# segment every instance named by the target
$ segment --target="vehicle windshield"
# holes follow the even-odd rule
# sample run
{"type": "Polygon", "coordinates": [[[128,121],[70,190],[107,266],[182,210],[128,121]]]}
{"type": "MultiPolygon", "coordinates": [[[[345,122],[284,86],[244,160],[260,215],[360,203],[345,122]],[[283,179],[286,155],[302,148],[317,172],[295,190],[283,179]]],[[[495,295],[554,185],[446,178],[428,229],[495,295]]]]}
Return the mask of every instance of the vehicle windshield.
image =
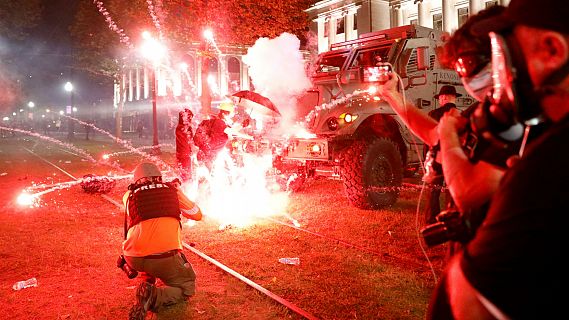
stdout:
{"type": "Polygon", "coordinates": [[[317,63],[315,73],[325,73],[336,72],[340,71],[349,54],[349,51],[343,51],[341,52],[336,52],[329,54],[324,55],[319,59],[317,63]]]}
{"type": "Polygon", "coordinates": [[[376,66],[382,62],[388,62],[388,55],[390,46],[386,46],[384,47],[363,49],[357,53],[356,57],[352,62],[350,68],[363,67],[369,67],[376,66]]]}

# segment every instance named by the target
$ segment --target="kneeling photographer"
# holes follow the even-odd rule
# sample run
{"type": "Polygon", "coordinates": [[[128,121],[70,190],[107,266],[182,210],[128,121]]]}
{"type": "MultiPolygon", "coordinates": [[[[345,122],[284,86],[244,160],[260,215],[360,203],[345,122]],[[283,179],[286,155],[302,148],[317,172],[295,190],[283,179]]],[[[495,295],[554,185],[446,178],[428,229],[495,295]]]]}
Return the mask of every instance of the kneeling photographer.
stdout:
{"type": "Polygon", "coordinates": [[[196,275],[191,265],[182,252],[181,229],[181,215],[186,218],[198,221],[202,219],[202,214],[198,206],[186,197],[180,189],[177,182],[163,182],[160,170],[153,163],[141,163],[134,169],[134,183],[130,185],[122,200],[125,205],[125,239],[122,245],[123,252],[116,265],[123,270],[129,278],[135,278],[139,274],[144,278],[138,287],[136,294],[136,303],[129,312],[129,320],[144,319],[148,310],[155,312],[162,306],[167,306],[186,300],[195,293],[195,285],[196,275]],[[162,282],[164,286],[155,286],[156,278],[162,282]]]}
{"type": "MultiPolygon", "coordinates": [[[[428,315],[428,319],[554,319],[565,313],[563,296],[559,293],[568,285],[563,263],[568,241],[564,231],[568,221],[569,193],[567,165],[569,133],[569,25],[565,20],[569,13],[569,6],[562,0],[512,0],[504,13],[476,23],[473,30],[490,35],[492,46],[493,93],[482,106],[474,111],[470,124],[477,137],[508,145],[522,137],[520,157],[507,171],[491,200],[484,221],[477,229],[473,237],[449,263],[431,299],[428,315]],[[527,144],[529,134],[538,123],[545,123],[536,137],[527,144]]],[[[457,132],[463,125],[451,113],[442,118],[439,127],[444,166],[449,157],[463,153],[457,132]]],[[[444,175],[452,181],[453,173],[461,169],[448,167],[444,175]]]]}

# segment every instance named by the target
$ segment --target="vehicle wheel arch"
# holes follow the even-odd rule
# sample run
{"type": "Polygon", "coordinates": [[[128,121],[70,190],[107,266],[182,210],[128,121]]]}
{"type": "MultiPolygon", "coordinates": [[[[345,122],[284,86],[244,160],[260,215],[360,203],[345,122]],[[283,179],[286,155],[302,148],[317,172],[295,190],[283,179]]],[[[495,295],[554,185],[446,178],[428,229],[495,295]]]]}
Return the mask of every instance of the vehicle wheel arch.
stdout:
{"type": "Polygon", "coordinates": [[[383,114],[374,114],[365,119],[353,135],[357,139],[361,139],[370,140],[378,138],[387,138],[396,143],[399,149],[404,168],[407,163],[407,147],[400,132],[399,125],[395,119],[391,115],[383,114]]]}

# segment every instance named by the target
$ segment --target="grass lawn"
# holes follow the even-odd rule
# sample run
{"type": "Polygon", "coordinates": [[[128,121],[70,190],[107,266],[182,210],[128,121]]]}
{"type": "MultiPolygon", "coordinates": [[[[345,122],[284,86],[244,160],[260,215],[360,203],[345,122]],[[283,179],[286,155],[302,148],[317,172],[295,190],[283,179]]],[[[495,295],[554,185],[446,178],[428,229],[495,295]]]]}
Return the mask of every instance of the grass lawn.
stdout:
{"type": "MultiPolygon", "coordinates": [[[[301,230],[290,227],[291,220],[285,215],[256,220],[255,224],[242,228],[233,227],[220,230],[220,222],[207,216],[195,225],[183,227],[184,241],[282,298],[320,319],[424,319],[429,297],[444,263],[445,246],[421,249],[416,212],[419,191],[403,190],[397,203],[388,209],[371,211],[352,208],[344,197],[341,182],[329,180],[314,180],[302,191],[290,195],[287,213],[299,223],[301,230]],[[299,257],[300,265],[285,265],[278,262],[280,257],[299,257]]],[[[115,265],[123,235],[123,211],[100,195],[86,193],[78,185],[42,195],[40,207],[28,208],[20,207],[15,201],[21,190],[37,183],[54,184],[73,179],[39,157],[55,164],[76,178],[89,174],[103,175],[115,169],[86,161],[61,147],[19,135],[15,138],[0,139],[0,268],[4,276],[0,280],[1,319],[126,319],[139,279],[130,280],[115,265]],[[14,291],[11,284],[33,277],[38,278],[38,287],[14,291]]],[[[198,274],[197,294],[187,302],[154,315],[154,319],[299,319],[303,318],[186,249],[186,255],[198,274]]],[[[97,158],[103,153],[125,150],[102,138],[86,141],[78,139],[74,145],[97,158]]],[[[118,157],[119,165],[130,171],[139,161],[140,156],[131,154],[118,157]]],[[[119,202],[129,182],[122,179],[107,196],[119,202]]],[[[163,148],[162,160],[173,164],[173,148],[163,148]]]]}

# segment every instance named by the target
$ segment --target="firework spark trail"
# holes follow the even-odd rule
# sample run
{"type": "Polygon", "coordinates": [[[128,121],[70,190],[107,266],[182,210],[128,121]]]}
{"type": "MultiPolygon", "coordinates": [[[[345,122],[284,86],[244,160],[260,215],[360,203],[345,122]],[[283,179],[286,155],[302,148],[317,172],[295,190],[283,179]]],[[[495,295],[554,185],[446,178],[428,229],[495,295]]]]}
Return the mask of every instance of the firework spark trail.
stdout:
{"type": "MultiPolygon", "coordinates": [[[[69,143],[65,143],[59,140],[33,132],[15,128],[11,128],[5,127],[0,126],[0,130],[6,130],[15,132],[19,132],[27,135],[36,137],[47,141],[52,142],[65,148],[75,151],[76,154],[69,152],[76,156],[81,157],[93,163],[98,164],[109,166],[117,170],[121,171],[125,171],[119,164],[115,163],[111,163],[99,161],[93,158],[91,155],[69,143]]],[[[67,150],[63,150],[67,152],[67,150]]]]}
{"type": "Polygon", "coordinates": [[[187,77],[189,85],[191,89],[191,91],[194,96],[198,96],[197,89],[197,88],[194,83],[193,80],[188,71],[186,67],[183,71],[184,75],[187,77]]]}
{"type": "Polygon", "coordinates": [[[33,132],[20,129],[0,126],[0,130],[4,130],[22,133],[28,135],[36,137],[47,141],[52,142],[66,148],[70,149],[79,154],[85,158],[89,161],[95,163],[99,163],[93,157],[84,151],[78,148],[71,144],[62,142],[62,141],[33,132]]]}
{"type": "Polygon", "coordinates": [[[305,125],[308,125],[312,119],[316,117],[320,111],[324,110],[328,110],[333,108],[340,104],[342,104],[346,102],[354,96],[361,94],[367,91],[363,90],[355,90],[353,93],[345,95],[344,97],[333,100],[332,100],[328,103],[323,103],[325,104],[315,106],[313,110],[311,110],[305,118],[305,125]]]}
{"type": "Polygon", "coordinates": [[[154,156],[151,156],[141,151],[136,148],[128,141],[121,139],[102,129],[101,129],[90,123],[85,122],[73,117],[65,115],[61,115],[64,117],[70,119],[79,123],[85,126],[88,126],[99,132],[108,136],[126,148],[137,154],[142,156],[142,157],[160,165],[168,171],[175,171],[172,167],[165,162],[159,158],[154,156]]]}
{"type": "Polygon", "coordinates": [[[164,38],[160,22],[160,21],[156,13],[157,9],[158,10],[159,2],[161,1],[156,1],[157,3],[156,7],[155,5],[154,5],[152,0],[146,0],[147,4],[149,13],[156,28],[159,34],[159,38],[162,42],[164,38]]]}
{"type": "MultiPolygon", "coordinates": [[[[75,180],[77,181],[72,181],[64,182],[57,184],[54,185],[48,189],[29,195],[34,198],[38,198],[41,196],[54,191],[66,189],[79,184],[83,181],[81,180],[75,180]]],[[[30,189],[26,187],[25,192],[30,191],[30,189]]]]}
{"type": "Polygon", "coordinates": [[[127,174],[129,175],[113,176],[91,176],[80,179],[76,181],[65,182],[48,184],[38,184],[27,187],[24,190],[27,192],[31,192],[37,190],[45,190],[40,193],[44,194],[47,189],[53,191],[62,189],[70,187],[83,182],[83,181],[87,181],[102,177],[108,178],[115,181],[133,178],[133,174],[127,174]]]}
{"type": "Polygon", "coordinates": [[[97,7],[99,11],[103,16],[108,24],[109,29],[113,31],[119,35],[120,41],[120,42],[125,44],[126,45],[131,49],[135,48],[134,47],[130,42],[130,41],[129,37],[125,34],[123,29],[120,29],[117,25],[113,20],[109,13],[104,6],[103,2],[98,0],[93,0],[93,2],[97,7]]]}
{"type": "MultiPolygon", "coordinates": [[[[183,74],[187,77],[191,92],[195,97],[199,96],[196,85],[195,85],[186,67],[186,68],[182,69],[183,74]]],[[[164,64],[160,66],[163,67],[167,72],[172,74],[181,71],[164,64]]]]}
{"type": "Polygon", "coordinates": [[[212,45],[217,58],[220,62],[219,64],[220,66],[221,75],[225,78],[227,83],[229,83],[229,77],[225,63],[220,63],[222,62],[221,59],[222,53],[217,44],[213,36],[210,38],[206,38],[206,42],[207,41],[212,45]]]}
{"type": "MultiPolygon", "coordinates": [[[[112,153],[111,153],[104,155],[108,158],[126,154],[134,153],[133,152],[133,151],[128,150],[130,151],[123,151],[112,153]]],[[[138,150],[143,150],[152,149],[156,146],[144,146],[136,148],[138,150]]],[[[156,147],[161,147],[159,148],[166,147],[174,147],[174,145],[164,143],[166,144],[160,144],[156,147]]]]}

